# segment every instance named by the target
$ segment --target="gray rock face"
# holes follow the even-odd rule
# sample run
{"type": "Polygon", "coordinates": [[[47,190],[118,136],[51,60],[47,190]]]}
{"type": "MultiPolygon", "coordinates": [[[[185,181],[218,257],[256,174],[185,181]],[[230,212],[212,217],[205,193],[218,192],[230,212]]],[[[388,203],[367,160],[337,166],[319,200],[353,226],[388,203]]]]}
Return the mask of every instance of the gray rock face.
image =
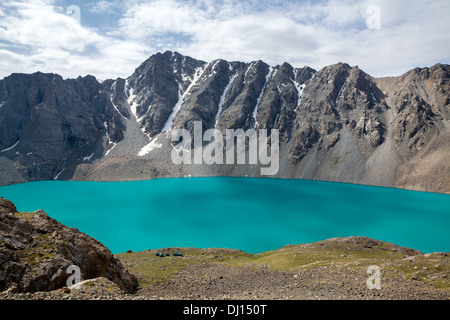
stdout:
{"type": "Polygon", "coordinates": [[[17,169],[26,180],[33,180],[52,179],[68,165],[74,165],[81,162],[76,159],[95,152],[100,156],[104,151],[95,147],[96,143],[107,133],[112,141],[119,141],[123,136],[119,114],[112,105],[109,93],[103,90],[99,82],[92,75],[74,80],[63,80],[59,75],[37,73],[30,75],[14,74],[0,81],[0,144],[1,156],[17,163],[17,169]]]}
{"type": "Polygon", "coordinates": [[[317,72],[309,67],[295,68],[289,64],[270,66],[262,61],[244,62],[230,62],[220,59],[208,63],[173,52],[157,53],[139,66],[129,78],[99,82],[92,77],[64,80],[55,74],[13,75],[0,81],[0,184],[53,178],[88,180],[146,179],[155,177],[193,175],[207,176],[214,175],[258,176],[252,168],[222,166],[184,167],[170,165],[170,133],[181,127],[192,132],[194,121],[202,121],[204,131],[214,127],[223,133],[227,129],[279,129],[281,166],[277,178],[309,178],[386,186],[398,186],[415,189],[450,193],[450,184],[440,172],[449,171],[449,163],[443,160],[450,151],[450,141],[446,136],[450,131],[449,66],[438,64],[430,68],[414,69],[396,78],[373,78],[358,68],[340,63],[326,67],[317,72]],[[419,161],[431,167],[419,174],[430,183],[418,184],[419,176],[412,181],[408,176],[417,171],[419,161]]]}
{"type": "Polygon", "coordinates": [[[119,260],[114,257],[110,251],[99,242],[75,229],[66,227],[50,217],[41,210],[33,213],[18,213],[13,203],[0,197],[0,291],[14,284],[20,292],[50,291],[66,286],[67,279],[71,275],[67,272],[68,266],[75,265],[80,268],[82,280],[104,277],[115,283],[119,288],[126,292],[133,292],[137,287],[138,283],[136,278],[126,270],[119,260]]]}
{"type": "Polygon", "coordinates": [[[382,143],[384,128],[379,115],[386,111],[388,107],[381,101],[382,93],[370,76],[366,74],[357,67],[353,68],[346,64],[338,64],[322,69],[305,89],[303,99],[297,115],[297,128],[296,143],[292,146],[291,154],[294,161],[298,161],[299,155],[295,152],[302,150],[301,154],[306,155],[305,148],[312,148],[311,140],[319,143],[319,149],[324,144],[328,150],[338,142],[336,140],[344,130],[348,131],[356,146],[364,156],[370,155],[382,143]],[[309,136],[317,132],[320,138],[313,139],[309,136]]]}
{"type": "Polygon", "coordinates": [[[417,68],[396,79],[394,83],[397,89],[393,94],[391,100],[396,118],[393,123],[393,129],[396,147],[400,152],[404,158],[408,158],[422,149],[431,139],[434,135],[439,134],[442,121],[448,121],[449,117],[450,77],[450,69],[448,65],[436,65],[431,68],[421,69],[417,68]]]}
{"type": "Polygon", "coordinates": [[[177,53],[167,52],[163,54],[159,53],[151,57],[140,66],[127,81],[127,85],[125,89],[133,113],[146,134],[153,136],[161,132],[177,104],[182,94],[189,86],[200,71],[201,67],[206,63],[188,57],[184,57],[177,53]]]}

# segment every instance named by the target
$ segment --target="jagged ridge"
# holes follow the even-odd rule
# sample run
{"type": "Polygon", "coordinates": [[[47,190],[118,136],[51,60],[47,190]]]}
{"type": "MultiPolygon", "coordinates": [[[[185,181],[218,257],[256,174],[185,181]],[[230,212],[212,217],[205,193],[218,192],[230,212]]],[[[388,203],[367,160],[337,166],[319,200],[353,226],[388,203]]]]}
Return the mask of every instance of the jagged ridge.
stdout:
{"type": "Polygon", "coordinates": [[[175,166],[170,163],[170,131],[179,128],[192,130],[194,121],[202,121],[204,129],[279,129],[281,137],[280,169],[277,178],[304,178],[400,187],[450,193],[449,166],[445,156],[450,155],[449,66],[438,64],[430,68],[415,69],[395,78],[373,78],[358,68],[341,63],[326,67],[317,72],[309,67],[295,68],[287,63],[272,67],[262,61],[247,63],[216,60],[209,63],[184,56],[176,52],[157,53],[140,65],[129,78],[99,82],[92,76],[64,80],[58,75],[37,73],[30,75],[14,74],[0,81],[0,166],[2,184],[48,179],[110,180],[143,179],[165,176],[202,175],[217,175],[258,176],[258,166],[175,166]]]}

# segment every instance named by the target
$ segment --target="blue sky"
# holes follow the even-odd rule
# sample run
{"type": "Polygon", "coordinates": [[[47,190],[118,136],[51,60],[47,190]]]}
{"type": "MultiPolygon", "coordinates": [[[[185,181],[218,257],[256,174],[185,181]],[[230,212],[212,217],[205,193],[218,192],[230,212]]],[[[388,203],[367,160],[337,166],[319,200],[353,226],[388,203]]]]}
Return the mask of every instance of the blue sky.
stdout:
{"type": "Polygon", "coordinates": [[[348,0],[307,1],[253,0],[242,1],[232,0],[131,0],[127,1],[59,0],[2,0],[0,4],[0,79],[14,72],[32,73],[37,71],[58,73],[67,78],[90,74],[100,79],[128,77],[138,65],[154,53],[170,50],[199,59],[210,61],[219,58],[249,62],[260,59],[272,65],[280,64],[286,61],[297,67],[308,65],[317,69],[339,62],[345,62],[359,67],[374,76],[392,76],[401,74],[412,68],[430,66],[436,63],[450,63],[450,19],[446,16],[450,10],[450,0],[364,0],[360,1],[348,0]],[[80,19],[67,9],[73,6],[79,7],[80,19]],[[369,9],[374,7],[379,9],[379,14],[369,9]]]}

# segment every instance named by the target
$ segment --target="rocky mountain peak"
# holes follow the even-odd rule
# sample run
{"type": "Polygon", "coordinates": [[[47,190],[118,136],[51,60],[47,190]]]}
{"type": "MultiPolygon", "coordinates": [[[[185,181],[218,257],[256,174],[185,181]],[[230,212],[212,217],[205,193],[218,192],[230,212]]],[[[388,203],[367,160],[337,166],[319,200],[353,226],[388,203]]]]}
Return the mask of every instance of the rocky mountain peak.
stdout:
{"type": "MultiPolygon", "coordinates": [[[[138,161],[143,168],[134,178],[150,178],[186,169],[145,169],[148,161],[165,168],[170,144],[166,143],[174,129],[182,128],[192,131],[194,122],[201,121],[203,130],[215,128],[223,132],[227,129],[279,129],[284,162],[280,176],[316,178],[335,181],[348,181],[395,185],[397,168],[408,162],[431,143],[435,137],[444,137],[450,126],[449,65],[437,64],[429,68],[417,68],[397,77],[373,78],[358,67],[342,63],[327,66],[318,71],[307,66],[298,68],[286,63],[272,67],[259,59],[249,63],[221,59],[205,62],[175,52],[167,51],[151,56],[138,67],[130,77],[106,80],[100,83],[92,76],[65,80],[54,74],[12,75],[0,81],[0,163],[5,173],[3,183],[56,178],[67,179],[101,175],[103,179],[110,179],[106,169],[110,163],[117,168],[117,161],[138,161]],[[376,174],[378,166],[386,167],[380,155],[392,159],[389,174],[376,174]],[[96,170],[98,165],[105,170],[104,174],[96,170]]],[[[207,174],[238,174],[239,170],[214,168],[207,174]]],[[[129,169],[122,167],[114,176],[129,175],[129,169]]]]}

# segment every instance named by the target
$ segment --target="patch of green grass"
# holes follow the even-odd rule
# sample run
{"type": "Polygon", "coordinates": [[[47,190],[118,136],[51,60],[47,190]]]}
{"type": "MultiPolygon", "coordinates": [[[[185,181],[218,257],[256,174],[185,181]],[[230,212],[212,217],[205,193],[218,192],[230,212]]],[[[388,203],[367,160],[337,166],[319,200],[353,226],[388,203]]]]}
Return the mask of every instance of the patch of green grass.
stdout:
{"type": "Polygon", "coordinates": [[[92,286],[92,287],[96,286],[95,282],[91,281],[89,281],[83,284],[87,286],[92,286]]]}
{"type": "Polygon", "coordinates": [[[28,249],[23,249],[17,251],[22,260],[28,264],[34,266],[36,266],[46,259],[50,259],[54,257],[54,253],[55,247],[53,240],[52,234],[42,234],[34,237],[33,242],[28,249]],[[38,243],[37,246],[33,244],[38,243]]]}
{"type": "Polygon", "coordinates": [[[353,262],[357,262],[369,265],[374,262],[381,260],[401,259],[403,255],[397,252],[393,252],[387,249],[383,250],[383,245],[381,245],[375,250],[350,250],[340,247],[334,247],[328,244],[326,247],[314,246],[303,247],[300,245],[296,246],[287,246],[277,250],[254,255],[241,256],[238,260],[224,260],[224,264],[232,266],[243,266],[250,263],[265,264],[269,265],[272,270],[294,271],[312,267],[322,266],[326,266],[332,263],[337,264],[348,264],[353,262]]]}
{"type": "Polygon", "coordinates": [[[415,277],[419,276],[422,281],[438,289],[450,290],[450,281],[448,277],[450,273],[450,258],[438,259],[431,258],[423,256],[417,256],[411,261],[408,259],[403,259],[394,264],[387,267],[390,270],[398,270],[404,275],[406,279],[411,280],[415,277]]]}
{"type": "Polygon", "coordinates": [[[117,254],[116,257],[125,264],[130,271],[137,277],[141,287],[151,284],[157,284],[167,282],[178,272],[190,265],[200,263],[203,258],[198,251],[183,252],[183,257],[166,256],[162,257],[156,256],[154,252],[148,251],[144,251],[142,252],[138,252],[117,254]]]}
{"type": "Polygon", "coordinates": [[[340,160],[341,157],[334,157],[332,160],[333,165],[336,166],[339,164],[340,160]]]}
{"type": "Polygon", "coordinates": [[[35,212],[18,212],[13,215],[16,217],[17,217],[29,219],[33,218],[35,216],[35,212]]]}
{"type": "Polygon", "coordinates": [[[371,248],[367,248],[349,243],[328,241],[323,247],[320,243],[309,245],[290,245],[279,249],[258,254],[251,254],[240,251],[230,252],[222,252],[218,248],[216,253],[213,249],[202,249],[190,248],[179,250],[183,252],[183,257],[175,257],[171,256],[162,258],[155,256],[155,251],[125,253],[116,255],[138,279],[141,287],[151,284],[155,284],[167,282],[180,271],[190,265],[203,263],[212,264],[220,264],[230,267],[249,267],[255,271],[261,266],[268,266],[270,270],[277,270],[289,272],[298,272],[320,266],[338,265],[357,270],[364,269],[371,265],[377,265],[386,270],[399,270],[407,279],[411,279],[414,273],[418,272],[423,280],[436,288],[450,289],[450,282],[447,278],[434,276],[438,274],[448,272],[449,264],[442,263],[442,258],[435,260],[420,256],[416,257],[415,262],[408,265],[408,260],[404,260],[404,253],[397,252],[396,246],[386,243],[380,243],[371,248]]]}

